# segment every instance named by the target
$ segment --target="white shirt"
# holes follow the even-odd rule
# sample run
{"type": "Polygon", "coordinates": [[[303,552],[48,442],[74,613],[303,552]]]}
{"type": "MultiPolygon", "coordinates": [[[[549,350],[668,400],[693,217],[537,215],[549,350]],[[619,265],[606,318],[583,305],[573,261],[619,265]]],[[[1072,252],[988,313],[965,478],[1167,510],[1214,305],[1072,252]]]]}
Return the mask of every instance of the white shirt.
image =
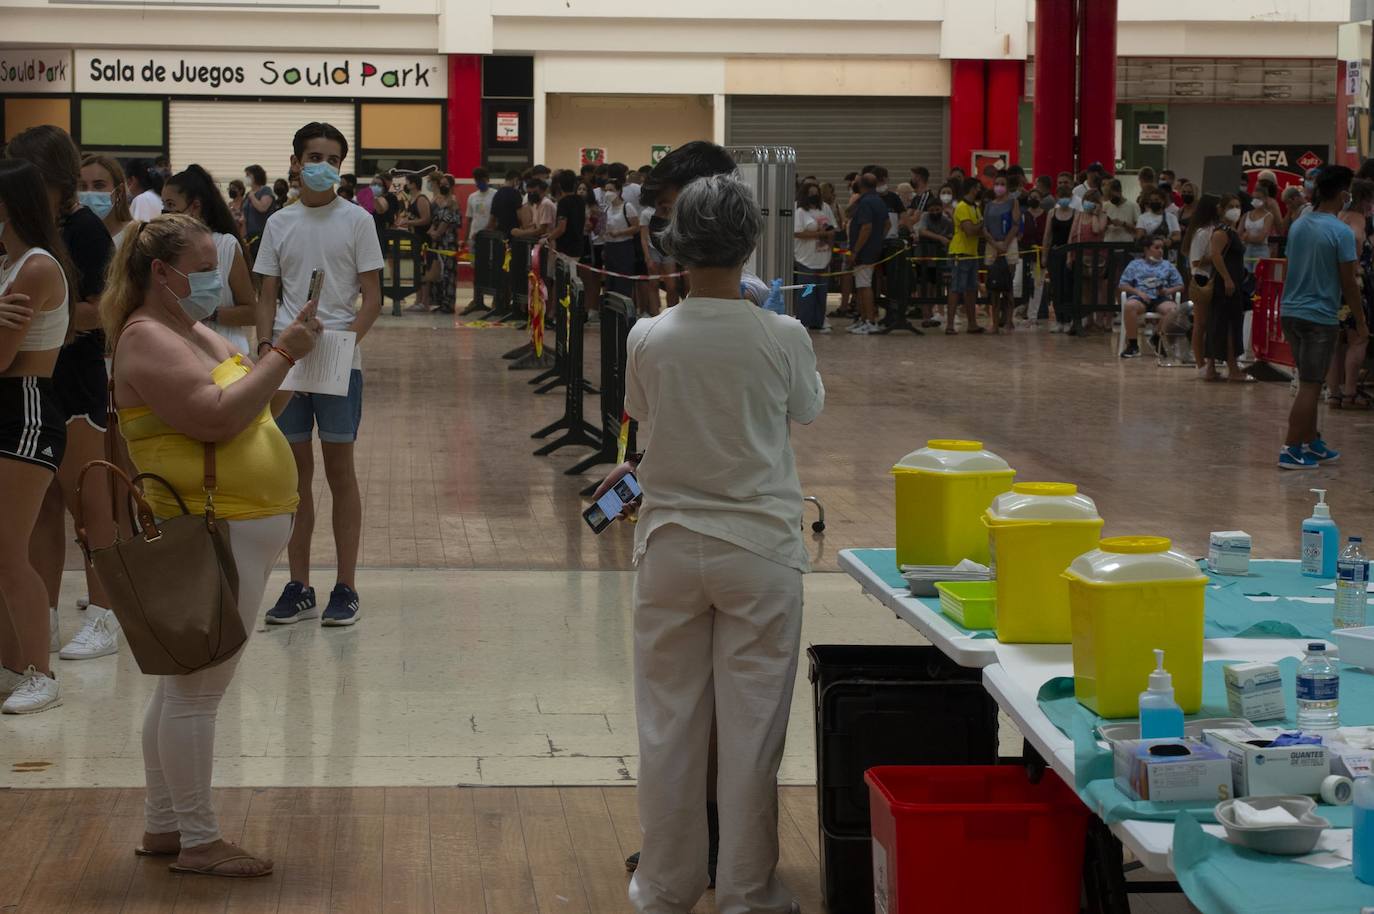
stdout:
{"type": "MultiPolygon", "coordinates": [[[[238,239],[234,236],[212,231],[212,239],[218,252],[217,270],[222,284],[221,291],[220,307],[232,307],[236,304],[230,285],[230,277],[235,257],[241,249],[238,239]]],[[[212,318],[202,321],[206,326],[225,339],[241,353],[248,354],[252,352],[249,342],[249,326],[230,326],[219,323],[212,318]]]]}
{"type": "Polygon", "coordinates": [[[143,222],[148,222],[162,214],[163,208],[161,197],[152,190],[148,189],[136,196],[130,203],[131,212],[134,219],[143,222]]]}
{"type": "MultiPolygon", "coordinates": [[[[281,301],[275,316],[274,333],[280,332],[294,319],[306,302],[311,272],[318,268],[325,272],[317,315],[326,329],[346,330],[355,318],[354,303],[359,291],[359,274],[382,269],[384,263],[372,217],[365,210],[337,197],[324,206],[310,206],[300,203],[277,211],[267,220],[252,271],[265,276],[278,276],[281,280],[281,301]]],[[[353,368],[361,368],[360,348],[355,348],[353,368]]]]}
{"type": "Polygon", "coordinates": [[[1199,227],[1194,233],[1190,245],[1189,260],[1193,275],[1212,276],[1213,268],[1210,258],[1210,243],[1214,231],[1212,227],[1199,227]],[[1201,266],[1194,265],[1199,261],[1203,262],[1201,266]]]}
{"type": "Polygon", "coordinates": [[[748,301],[691,297],[657,317],[638,319],[628,335],[625,410],[640,422],[639,437],[646,454],[636,473],[645,494],[635,531],[635,561],[641,557],[654,530],[670,523],[731,543],[770,560],[804,571],[810,568],[801,530],[802,494],[790,441],[789,420],[808,424],[820,414],[825,396],[808,332],[799,321],[752,306],[748,301]]]}
{"type": "MultiPolygon", "coordinates": [[[[831,244],[823,239],[810,238],[806,239],[798,239],[794,237],[794,260],[803,266],[813,270],[822,270],[829,264],[831,253],[831,244]]],[[[798,206],[794,211],[794,232],[808,232],[829,229],[833,224],[826,216],[823,210],[811,210],[798,206]]]]}
{"type": "Polygon", "coordinates": [[[622,198],[627,205],[638,211],[641,192],[641,185],[627,182],[622,186],[622,198]]]}
{"type": "Polygon", "coordinates": [[[1158,227],[1167,219],[1167,231],[1170,235],[1181,230],[1175,213],[1167,211],[1162,214],[1157,214],[1147,210],[1142,212],[1137,221],[1137,228],[1145,232],[1147,236],[1153,234],[1158,227]]]}
{"type": "Polygon", "coordinates": [[[485,230],[490,220],[490,202],[496,191],[489,186],[485,191],[474,191],[467,197],[466,206],[466,220],[470,227],[470,232],[473,237],[479,232],[485,230]]]}

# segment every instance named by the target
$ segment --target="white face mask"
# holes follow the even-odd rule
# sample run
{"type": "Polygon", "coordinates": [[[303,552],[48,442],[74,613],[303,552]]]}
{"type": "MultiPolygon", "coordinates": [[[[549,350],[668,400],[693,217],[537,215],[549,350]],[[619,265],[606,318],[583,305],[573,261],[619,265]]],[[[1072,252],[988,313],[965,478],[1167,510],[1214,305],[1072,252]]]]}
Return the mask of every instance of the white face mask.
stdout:
{"type": "Polygon", "coordinates": [[[1241,210],[1237,207],[1230,207],[1224,213],[1224,218],[1229,222],[1235,222],[1240,218],[1241,210]]]}
{"type": "Polygon", "coordinates": [[[942,203],[947,204],[951,203],[953,199],[953,195],[949,193],[943,193],[938,196],[942,203]]]}

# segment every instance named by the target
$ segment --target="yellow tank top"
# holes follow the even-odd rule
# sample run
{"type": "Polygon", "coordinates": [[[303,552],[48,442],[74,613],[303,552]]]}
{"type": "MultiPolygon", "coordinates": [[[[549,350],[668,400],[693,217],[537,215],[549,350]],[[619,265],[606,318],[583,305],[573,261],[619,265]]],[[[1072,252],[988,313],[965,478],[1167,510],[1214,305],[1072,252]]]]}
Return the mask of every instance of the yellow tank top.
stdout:
{"type": "MultiPolygon", "coordinates": [[[[298,503],[296,466],[288,443],[279,430],[269,408],[265,408],[238,436],[216,445],[216,474],[218,487],[214,499],[217,516],[227,520],[245,520],[295,512],[298,503]]],[[[139,471],[157,474],[169,482],[192,513],[204,513],[204,444],[177,431],[155,416],[148,406],[118,409],[121,432],[126,440],[133,463],[139,471]]],[[[154,481],[144,486],[146,499],[158,517],[170,517],[182,513],[173,496],[154,481]]],[[[213,368],[211,378],[222,389],[249,374],[239,354],[213,368]]]]}

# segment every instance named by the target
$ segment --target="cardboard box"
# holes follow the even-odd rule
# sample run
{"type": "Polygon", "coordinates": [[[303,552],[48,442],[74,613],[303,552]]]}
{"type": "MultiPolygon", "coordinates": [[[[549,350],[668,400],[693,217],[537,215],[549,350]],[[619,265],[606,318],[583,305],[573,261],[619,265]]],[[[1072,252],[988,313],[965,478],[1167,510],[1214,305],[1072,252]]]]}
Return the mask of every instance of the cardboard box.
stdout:
{"type": "Polygon", "coordinates": [[[1325,745],[1299,745],[1276,747],[1269,745],[1284,731],[1279,728],[1235,728],[1203,731],[1206,742],[1230,761],[1233,775],[1234,796],[1319,795],[1323,779],[1331,773],[1330,753],[1325,745]]]}
{"type": "Polygon", "coordinates": [[[1174,801],[1218,802],[1232,797],[1232,773],[1230,764],[1225,757],[1201,741],[1190,739],[1158,739],[1154,740],[1126,740],[1113,743],[1114,773],[1117,786],[1131,798],[1161,802],[1174,801]]]}
{"type": "Polygon", "coordinates": [[[1282,719],[1285,715],[1285,694],[1278,666],[1272,663],[1247,662],[1225,666],[1224,671],[1228,708],[1233,716],[1251,721],[1282,719]]]}
{"type": "Polygon", "coordinates": [[[1323,734],[1325,744],[1330,754],[1330,773],[1355,779],[1374,776],[1374,749],[1352,746],[1342,738],[1345,729],[1367,730],[1372,728],[1341,728],[1336,735],[1323,734]]]}
{"type": "Polygon", "coordinates": [[[1251,553],[1252,543],[1250,535],[1242,531],[1218,531],[1210,533],[1208,559],[1209,568],[1215,573],[1229,575],[1248,575],[1248,566],[1251,553]]]}

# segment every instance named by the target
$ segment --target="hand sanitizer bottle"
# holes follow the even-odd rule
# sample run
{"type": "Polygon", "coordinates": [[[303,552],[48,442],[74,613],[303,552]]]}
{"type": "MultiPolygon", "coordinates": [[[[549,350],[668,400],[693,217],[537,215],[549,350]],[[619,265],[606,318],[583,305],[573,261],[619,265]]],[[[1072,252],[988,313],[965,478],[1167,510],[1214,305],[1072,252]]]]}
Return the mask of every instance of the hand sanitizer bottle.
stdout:
{"type": "Polygon", "coordinates": [[[1163,667],[1164,651],[1155,648],[1156,669],[1149,674],[1147,690],[1141,693],[1139,699],[1140,739],[1184,738],[1184,714],[1174,699],[1171,676],[1163,667]]]}
{"type": "Polygon", "coordinates": [[[1319,497],[1312,516],[1304,521],[1301,528],[1301,569],[1303,575],[1324,578],[1336,578],[1339,547],[1339,534],[1336,523],[1331,519],[1330,507],[1325,502],[1326,489],[1310,489],[1319,497]]]}

